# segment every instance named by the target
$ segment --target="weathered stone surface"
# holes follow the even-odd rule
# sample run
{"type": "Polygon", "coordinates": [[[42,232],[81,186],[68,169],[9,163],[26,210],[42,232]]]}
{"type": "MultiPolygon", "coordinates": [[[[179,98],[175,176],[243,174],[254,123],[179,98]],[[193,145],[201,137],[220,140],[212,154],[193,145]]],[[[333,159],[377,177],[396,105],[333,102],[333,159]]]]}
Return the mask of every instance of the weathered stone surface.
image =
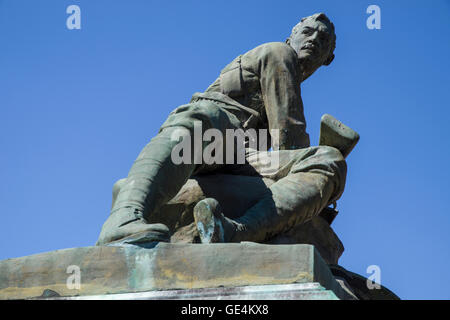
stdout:
{"type": "MultiPolygon", "coordinates": [[[[318,282],[312,283],[301,283],[278,285],[247,286],[243,287],[226,287],[178,290],[173,290],[151,291],[135,293],[115,294],[87,296],[65,297],[54,297],[44,298],[47,300],[162,300],[182,300],[186,299],[193,300],[339,300],[333,291],[324,289],[318,282]]],[[[348,294],[352,297],[352,292],[348,294]]]]}
{"type": "Polygon", "coordinates": [[[160,290],[229,287],[317,282],[326,289],[331,290],[338,298],[349,298],[334,278],[324,261],[312,245],[264,245],[252,243],[230,244],[177,244],[159,243],[154,249],[145,249],[134,246],[122,247],[89,247],[60,250],[19,258],[0,261],[0,299],[15,299],[40,297],[47,288],[62,296],[102,295],[106,294],[129,293],[160,290]],[[69,276],[66,269],[73,264],[79,266],[81,273],[81,289],[68,289],[66,284],[69,276]]]}

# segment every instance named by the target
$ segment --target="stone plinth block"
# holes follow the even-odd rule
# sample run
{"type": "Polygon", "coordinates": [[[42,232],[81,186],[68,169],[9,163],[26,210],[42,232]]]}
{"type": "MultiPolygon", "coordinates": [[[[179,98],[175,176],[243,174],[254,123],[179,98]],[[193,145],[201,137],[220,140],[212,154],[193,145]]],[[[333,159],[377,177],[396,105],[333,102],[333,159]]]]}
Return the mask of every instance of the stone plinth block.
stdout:
{"type": "Polygon", "coordinates": [[[323,288],[332,292],[339,298],[348,298],[348,295],[334,278],[330,270],[313,246],[309,245],[266,245],[253,243],[227,244],[181,244],[159,243],[153,248],[147,249],[134,246],[118,247],[100,246],[66,249],[0,261],[0,299],[18,299],[40,297],[44,292],[52,292],[61,296],[84,296],[131,293],[168,290],[184,290],[204,288],[233,287],[292,284],[301,283],[318,283],[323,288]],[[74,272],[79,267],[80,289],[71,288],[74,272]]]}
{"type": "Polygon", "coordinates": [[[48,300],[339,300],[333,291],[324,289],[319,283],[295,283],[293,284],[270,285],[235,287],[203,288],[199,289],[172,290],[152,291],[133,293],[99,295],[85,296],[56,297],[45,298],[48,300]]]}

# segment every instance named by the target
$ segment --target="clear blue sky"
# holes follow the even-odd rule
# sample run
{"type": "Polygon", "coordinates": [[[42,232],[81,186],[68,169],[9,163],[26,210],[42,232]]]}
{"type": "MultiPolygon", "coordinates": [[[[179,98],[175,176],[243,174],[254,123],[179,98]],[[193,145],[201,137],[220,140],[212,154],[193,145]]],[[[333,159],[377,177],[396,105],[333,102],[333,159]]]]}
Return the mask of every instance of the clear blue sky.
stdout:
{"type": "Polygon", "coordinates": [[[336,58],[330,66],[322,68],[301,86],[311,144],[317,144],[321,114],[330,113],[360,133],[362,139],[348,159],[347,189],[338,204],[340,212],[333,225],[346,248],[339,264],[364,276],[369,265],[378,265],[381,269],[381,282],[404,299],[449,299],[450,232],[449,185],[450,178],[449,117],[450,0],[421,1],[238,1],[50,0],[31,1],[15,0],[0,0],[0,178],[1,227],[0,238],[0,260],[64,248],[93,245],[109,212],[112,186],[117,179],[124,177],[141,149],[154,135],[171,110],[189,101],[192,93],[204,90],[234,57],[264,42],[284,41],[300,18],[318,12],[325,12],[335,24],[337,36],[336,58]],[[82,30],[67,30],[66,25],[66,7],[72,4],[81,6],[82,30]],[[366,9],[372,3],[381,7],[381,30],[368,30],[366,9]]]}

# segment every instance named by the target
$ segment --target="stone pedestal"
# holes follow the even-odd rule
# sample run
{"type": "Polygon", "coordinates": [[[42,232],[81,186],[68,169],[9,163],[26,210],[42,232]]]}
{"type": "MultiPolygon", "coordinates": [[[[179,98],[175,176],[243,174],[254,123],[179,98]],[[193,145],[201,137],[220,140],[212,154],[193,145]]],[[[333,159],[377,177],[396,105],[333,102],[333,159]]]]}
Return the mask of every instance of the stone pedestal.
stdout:
{"type": "Polygon", "coordinates": [[[209,288],[176,290],[148,291],[145,292],[99,295],[60,297],[50,297],[46,299],[55,300],[163,300],[182,300],[186,299],[191,300],[340,300],[333,291],[326,289],[316,282],[310,283],[300,283],[277,285],[246,286],[240,287],[227,287],[209,288]]]}
{"type": "Polygon", "coordinates": [[[312,245],[272,245],[251,243],[229,244],[185,244],[157,243],[154,248],[147,249],[134,246],[120,247],[88,247],[67,249],[0,261],[0,299],[22,299],[51,297],[61,299],[356,299],[343,280],[336,280],[330,269],[312,245]],[[80,288],[71,289],[70,285],[75,274],[73,270],[79,270],[80,288]]]}

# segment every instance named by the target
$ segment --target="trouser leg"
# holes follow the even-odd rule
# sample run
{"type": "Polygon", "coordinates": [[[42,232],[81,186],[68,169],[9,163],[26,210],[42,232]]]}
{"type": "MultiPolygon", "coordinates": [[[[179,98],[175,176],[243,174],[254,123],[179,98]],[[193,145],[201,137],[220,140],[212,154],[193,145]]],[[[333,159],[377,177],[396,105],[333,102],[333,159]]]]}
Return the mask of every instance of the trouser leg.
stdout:
{"type": "Polygon", "coordinates": [[[125,185],[126,181],[126,178],[122,178],[124,179],[120,179],[114,183],[112,193],[112,202],[111,209],[112,211],[112,207],[113,208],[118,194],[123,185],[125,185]]]}
{"type": "MultiPolygon", "coordinates": [[[[179,143],[172,139],[172,134],[179,128],[174,127],[164,129],[146,145],[134,163],[125,181],[121,187],[112,210],[112,214],[117,211],[125,208],[130,211],[136,210],[142,213],[144,218],[148,217],[151,213],[173,197],[194,171],[196,165],[191,161],[186,163],[176,164],[172,161],[171,156],[172,149],[179,143]]],[[[187,130],[186,138],[191,139],[187,130]]]]}
{"type": "MultiPolygon", "coordinates": [[[[344,190],[346,174],[346,163],[340,152],[336,148],[320,146],[297,150],[281,151],[281,158],[289,158],[287,162],[282,159],[278,172],[261,170],[261,176],[276,176],[289,169],[288,174],[270,186],[266,195],[242,216],[236,220],[237,224],[234,234],[227,240],[231,242],[249,241],[262,242],[280,233],[285,232],[294,226],[305,222],[320,213],[322,209],[339,198],[344,190]]],[[[255,168],[261,168],[259,164],[255,163],[255,168]]]]}
{"type": "Polygon", "coordinates": [[[214,128],[219,130],[225,137],[225,129],[234,129],[240,124],[235,116],[219,107],[212,102],[202,101],[180,107],[173,111],[158,133],[142,151],[134,163],[125,181],[121,183],[120,189],[114,202],[110,217],[105,223],[100,236],[100,244],[123,235],[117,229],[137,221],[146,221],[152,213],[174,197],[191,175],[220,165],[215,165],[206,166],[202,163],[196,163],[193,158],[203,153],[203,149],[210,143],[202,140],[200,144],[200,150],[195,150],[194,146],[198,145],[198,141],[194,142],[194,138],[199,138],[194,135],[195,124],[200,125],[201,129],[201,139],[205,130],[214,128]],[[191,158],[181,163],[174,163],[172,156],[173,148],[185,139],[189,139],[191,148],[191,158]]]}
{"type": "Polygon", "coordinates": [[[235,116],[209,101],[200,101],[195,103],[182,106],[173,111],[161,128],[160,132],[142,151],[132,167],[125,183],[121,188],[114,205],[113,211],[126,207],[136,209],[143,212],[144,219],[146,218],[168,201],[173,198],[191,175],[204,171],[219,168],[222,164],[205,165],[202,157],[204,148],[210,143],[202,140],[203,134],[207,129],[218,129],[224,138],[226,129],[235,129],[241,124],[235,116]],[[172,158],[172,150],[179,142],[185,138],[190,140],[191,152],[190,160],[176,164],[172,158]],[[196,136],[193,131],[200,127],[200,136],[196,136]],[[178,139],[174,139],[173,134],[177,131],[178,139]],[[196,146],[201,146],[197,151],[196,146]],[[201,139],[195,142],[194,139],[201,139]]]}
{"type": "Polygon", "coordinates": [[[155,241],[161,238],[160,234],[167,233],[169,229],[159,226],[146,224],[146,220],[150,213],[176,194],[178,185],[181,187],[194,169],[194,165],[188,163],[176,166],[171,160],[171,149],[176,143],[171,137],[176,128],[163,129],[142,151],[134,163],[127,177],[116,183],[113,189],[113,203],[110,215],[103,225],[97,244],[101,245],[128,237],[134,234],[140,234],[148,240],[148,234],[154,234],[155,241]]]}

